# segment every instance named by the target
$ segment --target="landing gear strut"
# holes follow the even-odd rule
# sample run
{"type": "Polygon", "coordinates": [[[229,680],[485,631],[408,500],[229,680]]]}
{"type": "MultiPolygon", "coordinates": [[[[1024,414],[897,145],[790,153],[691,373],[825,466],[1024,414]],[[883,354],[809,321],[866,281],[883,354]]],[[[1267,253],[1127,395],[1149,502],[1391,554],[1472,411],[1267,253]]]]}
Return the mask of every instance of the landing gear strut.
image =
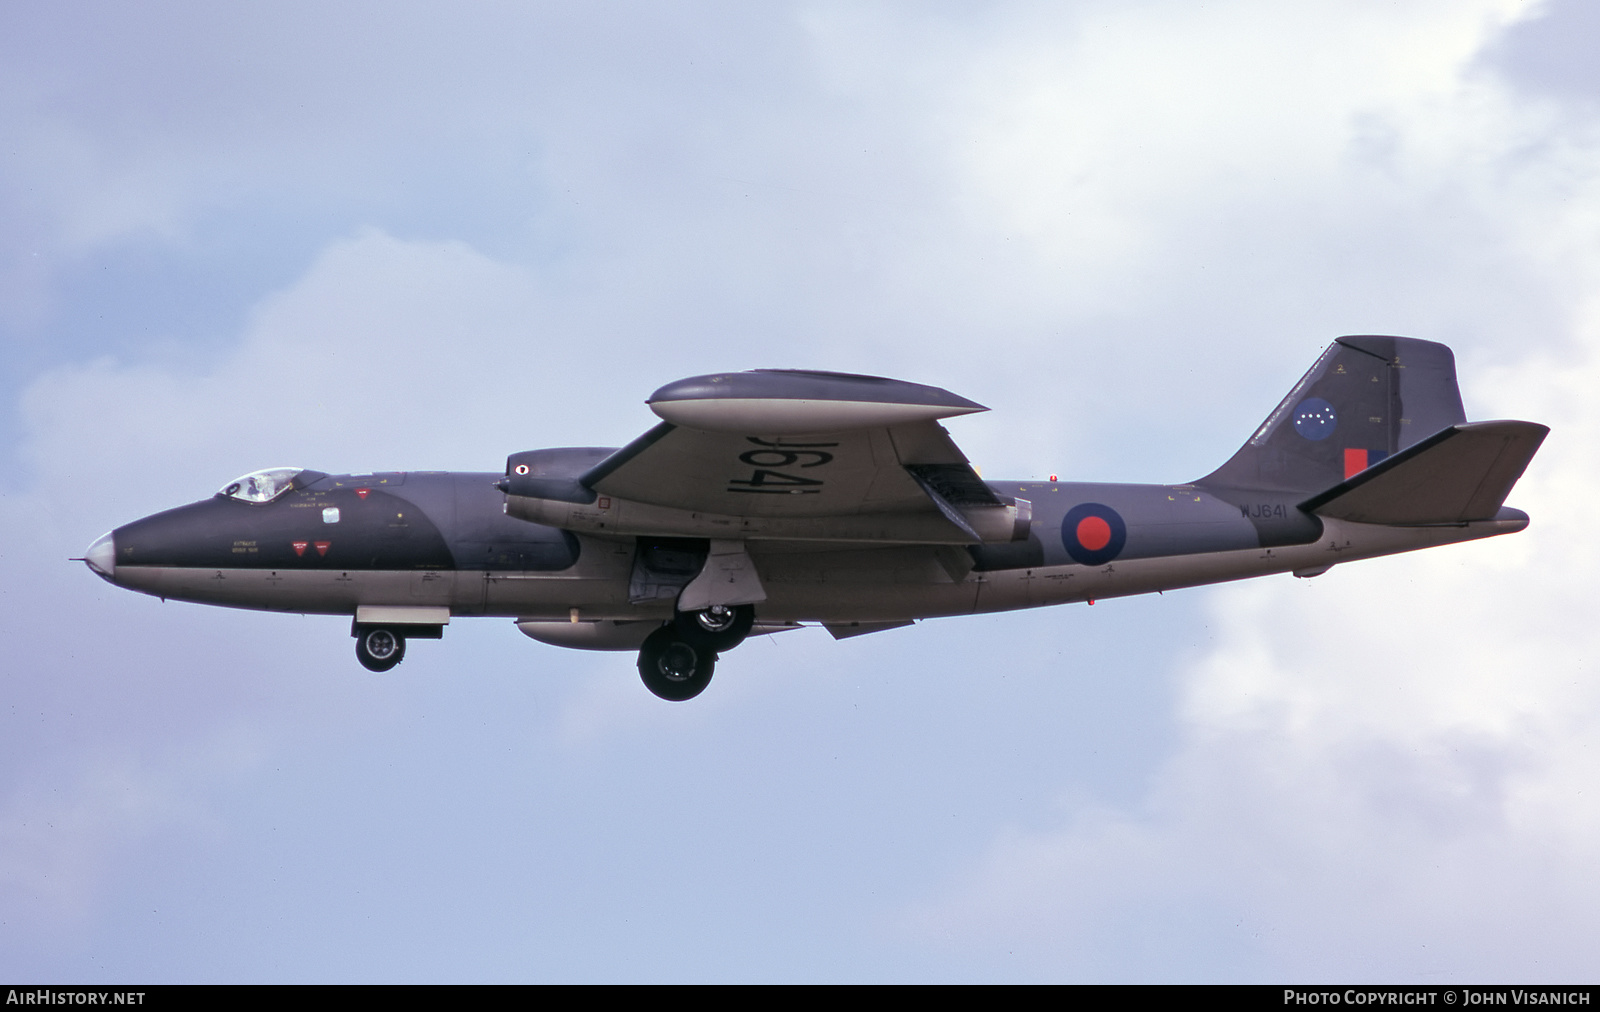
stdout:
{"type": "Polygon", "coordinates": [[[676,624],[664,626],[649,636],[641,646],[637,668],[646,687],[658,697],[671,701],[683,701],[693,698],[705,689],[711,679],[717,654],[706,645],[681,636],[676,624]]]}
{"type": "Polygon", "coordinates": [[[359,662],[370,671],[377,672],[389,671],[402,661],[405,651],[405,638],[398,630],[385,627],[367,627],[358,630],[356,636],[356,652],[359,662]]]}

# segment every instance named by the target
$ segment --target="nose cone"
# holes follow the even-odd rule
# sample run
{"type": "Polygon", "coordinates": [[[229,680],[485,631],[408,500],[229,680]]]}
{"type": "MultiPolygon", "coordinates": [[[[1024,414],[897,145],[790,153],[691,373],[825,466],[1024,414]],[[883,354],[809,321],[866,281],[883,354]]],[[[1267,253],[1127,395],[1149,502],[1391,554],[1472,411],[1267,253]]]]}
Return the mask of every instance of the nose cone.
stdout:
{"type": "Polygon", "coordinates": [[[90,569],[106,580],[114,582],[115,570],[115,547],[114,532],[108,532],[95,541],[86,552],[84,560],[90,569]]]}

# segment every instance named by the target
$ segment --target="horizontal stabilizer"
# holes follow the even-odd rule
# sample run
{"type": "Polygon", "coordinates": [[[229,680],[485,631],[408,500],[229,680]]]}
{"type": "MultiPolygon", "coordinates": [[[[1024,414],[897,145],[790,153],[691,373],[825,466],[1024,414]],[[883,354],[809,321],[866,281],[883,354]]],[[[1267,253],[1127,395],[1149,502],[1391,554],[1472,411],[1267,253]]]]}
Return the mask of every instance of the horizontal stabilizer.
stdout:
{"type": "Polygon", "coordinates": [[[1404,525],[1454,524],[1492,519],[1550,430],[1544,425],[1520,421],[1491,421],[1453,425],[1300,504],[1301,509],[1322,516],[1369,524],[1404,525]]]}

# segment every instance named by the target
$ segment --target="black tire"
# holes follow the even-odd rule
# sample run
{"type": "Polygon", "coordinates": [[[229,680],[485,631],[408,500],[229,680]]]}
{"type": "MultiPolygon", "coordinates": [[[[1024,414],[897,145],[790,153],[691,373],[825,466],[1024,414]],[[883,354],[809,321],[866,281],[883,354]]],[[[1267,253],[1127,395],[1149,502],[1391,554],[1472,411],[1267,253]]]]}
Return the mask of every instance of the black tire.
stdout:
{"type": "Polygon", "coordinates": [[[405,653],[405,638],[399,631],[384,627],[361,628],[356,637],[356,654],[361,664],[370,671],[383,672],[392,669],[402,661],[405,653]]]}
{"type": "Polygon", "coordinates": [[[716,653],[724,652],[738,646],[748,635],[754,623],[754,606],[748,605],[716,606],[701,611],[676,613],[673,622],[674,627],[683,639],[716,653]]]}
{"type": "Polygon", "coordinates": [[[673,626],[668,625],[651,634],[644,642],[639,653],[638,668],[645,686],[658,697],[671,701],[684,701],[699,695],[711,681],[716,659],[715,653],[704,646],[682,638],[673,626]]]}

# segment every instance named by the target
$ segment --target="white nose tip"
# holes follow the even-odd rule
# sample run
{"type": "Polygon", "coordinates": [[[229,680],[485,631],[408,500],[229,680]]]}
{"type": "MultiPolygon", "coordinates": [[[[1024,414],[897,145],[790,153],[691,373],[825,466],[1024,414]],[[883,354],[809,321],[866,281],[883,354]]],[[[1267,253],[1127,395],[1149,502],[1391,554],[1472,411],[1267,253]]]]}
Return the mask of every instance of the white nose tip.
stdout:
{"type": "Polygon", "coordinates": [[[114,578],[115,562],[115,546],[113,533],[107,533],[95,541],[86,552],[85,562],[92,570],[105,579],[110,580],[114,578]]]}

